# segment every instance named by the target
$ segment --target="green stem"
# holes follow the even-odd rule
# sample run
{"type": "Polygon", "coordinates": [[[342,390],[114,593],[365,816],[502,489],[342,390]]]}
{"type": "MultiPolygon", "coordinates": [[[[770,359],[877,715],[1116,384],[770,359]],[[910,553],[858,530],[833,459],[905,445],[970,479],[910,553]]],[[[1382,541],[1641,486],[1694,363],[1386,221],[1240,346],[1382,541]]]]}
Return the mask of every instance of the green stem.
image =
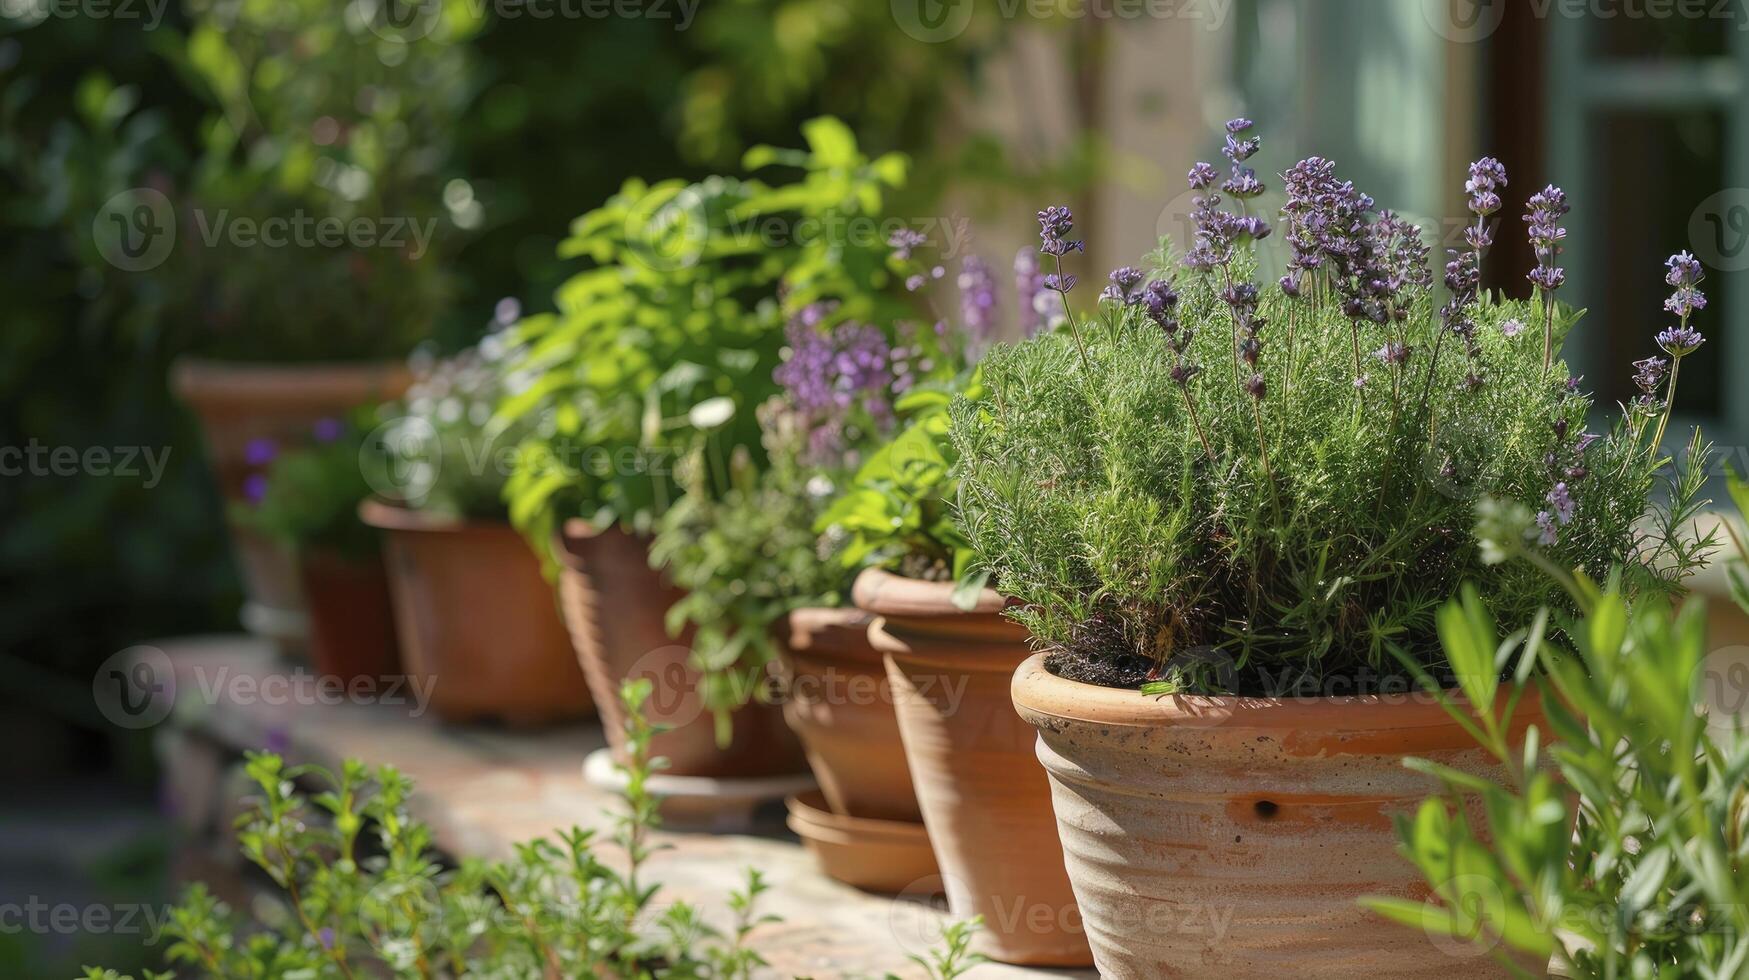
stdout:
{"type": "Polygon", "coordinates": [[[1674,400],[1679,372],[1681,357],[1672,357],[1671,375],[1668,384],[1666,396],[1666,403],[1656,431],[1650,445],[1650,456],[1655,459],[1659,453],[1663,437],[1670,417],[1674,410],[1674,400]]]}
{"type": "Polygon", "coordinates": [[[1070,308],[1067,291],[1063,285],[1065,281],[1061,254],[1054,255],[1057,273],[1056,280],[1056,290],[1062,299],[1065,317],[1080,354],[1085,369],[1091,379],[1092,371],[1090,361],[1077,324],[1070,308]]]}

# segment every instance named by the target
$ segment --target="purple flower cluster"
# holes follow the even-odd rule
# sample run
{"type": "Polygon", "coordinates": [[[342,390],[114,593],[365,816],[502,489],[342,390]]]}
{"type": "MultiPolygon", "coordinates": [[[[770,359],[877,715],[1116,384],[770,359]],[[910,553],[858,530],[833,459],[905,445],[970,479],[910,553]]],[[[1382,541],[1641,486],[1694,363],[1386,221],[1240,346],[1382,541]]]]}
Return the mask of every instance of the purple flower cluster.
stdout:
{"type": "MultiPolygon", "coordinates": [[[[1200,272],[1230,263],[1234,246],[1245,241],[1257,241],[1268,237],[1272,231],[1270,223],[1258,216],[1229,213],[1221,209],[1222,199],[1212,188],[1219,174],[1209,163],[1199,162],[1190,170],[1187,178],[1190,187],[1200,192],[1193,199],[1192,221],[1196,229],[1193,245],[1183,260],[1187,267],[1200,272]]],[[[1245,135],[1255,126],[1249,119],[1238,118],[1227,122],[1223,154],[1231,163],[1230,175],[1219,188],[1241,203],[1265,193],[1266,186],[1258,180],[1255,170],[1245,164],[1260,148],[1260,138],[1245,135]]]]}
{"type": "Polygon", "coordinates": [[[1100,294],[1100,299],[1113,301],[1123,306],[1132,306],[1140,304],[1143,300],[1143,283],[1144,275],[1142,271],[1132,266],[1124,266],[1112,271],[1109,275],[1109,283],[1100,294]]]}
{"type": "Polygon", "coordinates": [[[879,425],[891,421],[891,408],[886,396],[894,381],[892,351],[882,330],[872,325],[846,321],[827,331],[819,328],[836,304],[821,302],[802,308],[785,327],[791,355],[773,371],[774,380],[785,389],[789,401],[807,428],[809,461],[824,464],[841,456],[845,448],[845,430],[854,412],[860,407],[879,425]]]}
{"type": "Polygon", "coordinates": [[[957,279],[959,293],[962,325],[968,336],[974,344],[982,345],[991,339],[997,326],[996,317],[998,303],[996,279],[988,265],[977,255],[968,255],[963,261],[957,279]]]}
{"type": "Polygon", "coordinates": [[[1041,251],[1046,254],[1060,257],[1070,251],[1085,252],[1084,242],[1080,240],[1071,240],[1067,237],[1072,230],[1074,222],[1073,215],[1068,207],[1059,205],[1048,207],[1036,214],[1040,225],[1041,251]]]}
{"type": "Polygon", "coordinates": [[[1565,282],[1565,271],[1554,264],[1566,239],[1566,230],[1559,223],[1571,209],[1563,190],[1551,184],[1530,198],[1524,219],[1528,226],[1528,235],[1538,265],[1526,277],[1535,285],[1547,293],[1559,289],[1565,282]]]}
{"type": "Polygon", "coordinates": [[[1051,324],[1063,315],[1061,296],[1047,287],[1037,256],[1039,252],[1029,247],[1022,247],[1017,253],[1013,265],[1019,325],[1024,336],[1031,336],[1051,324]]]}
{"type": "Polygon", "coordinates": [[[1421,278],[1412,268],[1420,233],[1387,213],[1387,223],[1379,229],[1367,217],[1376,202],[1350,182],[1338,178],[1334,162],[1319,156],[1302,160],[1282,175],[1288,199],[1282,210],[1289,224],[1289,275],[1280,282],[1286,295],[1297,296],[1308,280],[1321,278],[1336,288],[1345,315],[1352,321],[1386,322],[1385,302],[1409,280],[1421,278]],[[1411,229],[1412,243],[1403,234],[1404,229],[1411,229]]]}
{"type": "Polygon", "coordinates": [[[1705,309],[1707,302],[1705,295],[1698,289],[1698,285],[1704,278],[1704,271],[1700,263],[1689,253],[1685,251],[1670,257],[1666,263],[1667,271],[1665,282],[1676,290],[1664,305],[1666,310],[1680,317],[1680,325],[1662,330],[1656,337],[1658,345],[1674,359],[1679,359],[1699,348],[1706,341],[1700,332],[1687,324],[1694,311],[1705,309]]]}
{"type": "Polygon", "coordinates": [[[1632,380],[1641,393],[1634,401],[1631,407],[1649,414],[1654,414],[1662,409],[1663,405],[1659,391],[1668,372],[1669,361],[1664,358],[1654,356],[1633,362],[1636,371],[1632,380]]]}
{"type": "Polygon", "coordinates": [[[892,233],[887,243],[892,250],[893,257],[902,260],[909,260],[912,256],[913,250],[927,243],[927,237],[920,232],[909,228],[900,228],[892,233]]]}

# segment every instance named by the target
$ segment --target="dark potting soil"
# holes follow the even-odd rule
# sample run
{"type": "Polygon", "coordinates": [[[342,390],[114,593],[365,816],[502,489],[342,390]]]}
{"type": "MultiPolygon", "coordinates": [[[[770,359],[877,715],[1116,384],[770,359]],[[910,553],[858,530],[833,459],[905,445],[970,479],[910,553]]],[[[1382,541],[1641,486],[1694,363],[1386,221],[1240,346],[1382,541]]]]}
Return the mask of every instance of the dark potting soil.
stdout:
{"type": "Polygon", "coordinates": [[[1059,649],[1046,654],[1045,667],[1050,673],[1068,680],[1116,688],[1137,688],[1151,679],[1150,675],[1155,665],[1146,658],[1126,654],[1091,657],[1079,651],[1059,649]]]}

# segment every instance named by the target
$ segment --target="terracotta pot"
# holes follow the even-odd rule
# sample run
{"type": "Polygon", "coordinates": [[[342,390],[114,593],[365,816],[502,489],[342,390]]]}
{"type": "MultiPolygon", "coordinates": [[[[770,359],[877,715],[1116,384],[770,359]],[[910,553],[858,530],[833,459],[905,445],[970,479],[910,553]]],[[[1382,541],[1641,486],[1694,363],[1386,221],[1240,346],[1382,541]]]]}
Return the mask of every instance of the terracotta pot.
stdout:
{"type": "MultiPolygon", "coordinates": [[[[246,461],[247,446],[257,439],[268,439],[285,446],[306,443],[317,420],[343,416],[358,407],[399,397],[412,381],[406,366],[396,362],[283,365],[222,362],[183,358],[172,369],[171,383],[174,393],[195,412],[201,424],[208,457],[224,502],[244,501],[243,483],[253,469],[246,461]]],[[[301,587],[295,557],[279,545],[250,530],[232,525],[229,533],[249,603],[244,612],[245,625],[253,631],[297,641],[303,635],[301,587]]]]}
{"type": "Polygon", "coordinates": [[[551,590],[526,542],[508,524],[448,522],[411,510],[368,501],[359,509],[364,522],[384,531],[384,548],[405,669],[411,678],[431,685],[431,708],[447,721],[495,720],[515,725],[535,725],[584,716],[592,709],[588,690],[572,656],[551,590]]]}
{"type": "Polygon", "coordinates": [[[380,553],[356,559],[321,549],[306,551],[299,558],[299,574],[309,618],[308,653],[318,675],[336,677],[349,682],[355,679],[380,679],[402,676],[387,576],[380,553]]]}
{"type": "Polygon", "coordinates": [[[922,821],[894,711],[891,686],[881,654],[867,639],[872,616],[862,610],[816,608],[792,611],[782,649],[788,680],[788,695],[783,703],[785,720],[800,739],[827,804],[835,814],[888,821],[922,821]]]}
{"type": "Polygon", "coordinates": [[[788,825],[803,841],[828,877],[870,891],[888,894],[903,893],[918,881],[933,880],[939,873],[924,826],[914,821],[887,821],[847,815],[831,810],[820,792],[811,792],[787,799],[788,825]]]}
{"type": "MultiPolygon", "coordinates": [[[[1404,767],[1405,756],[1420,756],[1497,779],[1491,760],[1432,698],[1422,695],[1315,698],[1158,697],[1064,680],[1049,673],[1038,655],[1015,671],[1012,690],[1015,708],[1039,733],[1037,754],[1050,774],[1058,826],[1099,971],[1105,976],[1294,980],[1387,976],[1397,980],[1502,977],[1503,969],[1474,950],[1387,922],[1355,904],[1364,895],[1427,896],[1420,873],[1398,851],[1390,814],[1415,809],[1439,784],[1404,767]]],[[[1512,722],[1516,734],[1541,717],[1536,699],[1527,697],[1512,722]]]]}
{"type": "Polygon", "coordinates": [[[949,902],[955,916],[984,915],[977,943],[983,953],[1006,963],[1081,967],[1092,960],[1064,868],[1050,805],[1050,786],[1034,754],[1034,731],[1015,715],[1008,695],[1013,669],[1029,656],[1026,631],[1000,615],[1004,600],[987,589],[973,611],[962,611],[951,603],[951,584],[923,582],[872,569],[859,576],[854,588],[855,605],[880,617],[871,628],[870,641],[885,653],[900,729],[918,800],[944,879],[949,902]]]}
{"type": "Polygon", "coordinates": [[[731,744],[718,747],[714,719],[698,697],[699,675],[690,665],[692,630],[671,638],[665,627],[665,612],[683,595],[649,565],[647,541],[616,528],[597,530],[582,520],[566,521],[558,541],[561,564],[560,597],[572,644],[601,714],[605,733],[616,758],[624,759],[623,722],[619,693],[626,679],[649,678],[655,688],[646,706],[646,718],[669,729],[653,737],[651,753],[668,759],[665,775],[746,778],[791,774],[806,771],[801,749],[776,705],[754,701],[733,714],[731,744]]]}

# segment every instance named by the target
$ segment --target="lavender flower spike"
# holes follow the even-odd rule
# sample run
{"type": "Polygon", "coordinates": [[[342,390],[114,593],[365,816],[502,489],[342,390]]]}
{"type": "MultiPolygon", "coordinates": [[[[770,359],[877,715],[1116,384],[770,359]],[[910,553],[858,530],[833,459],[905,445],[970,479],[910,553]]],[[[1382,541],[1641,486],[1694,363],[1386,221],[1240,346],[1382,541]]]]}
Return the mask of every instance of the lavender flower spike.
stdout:
{"type": "Polygon", "coordinates": [[[1112,300],[1124,306],[1135,306],[1143,301],[1142,287],[1144,275],[1141,270],[1131,266],[1125,266],[1112,271],[1109,276],[1110,283],[1102,292],[1100,296],[1101,300],[1112,300]]]}
{"type": "Polygon", "coordinates": [[[1668,328],[1658,333],[1655,339],[1659,346],[1674,359],[1679,359],[1697,350],[1706,340],[1698,330],[1691,327],[1680,326],[1668,328]]]}
{"type": "Polygon", "coordinates": [[[1041,252],[1059,257],[1071,250],[1084,252],[1084,241],[1067,239],[1074,222],[1073,213],[1065,206],[1050,206],[1036,214],[1040,224],[1041,252]]]}

